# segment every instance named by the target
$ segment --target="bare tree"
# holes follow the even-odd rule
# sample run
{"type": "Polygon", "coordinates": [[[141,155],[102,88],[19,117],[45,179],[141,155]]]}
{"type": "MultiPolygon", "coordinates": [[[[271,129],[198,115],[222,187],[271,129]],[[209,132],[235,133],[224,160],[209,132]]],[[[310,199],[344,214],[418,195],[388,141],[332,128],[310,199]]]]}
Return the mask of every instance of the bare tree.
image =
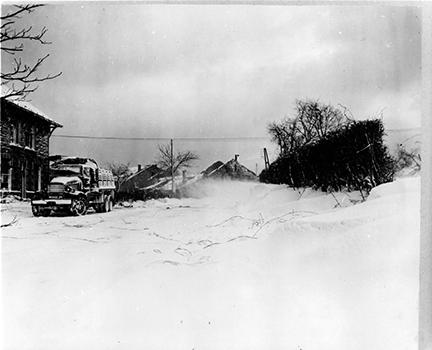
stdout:
{"type": "Polygon", "coordinates": [[[330,132],[336,130],[348,121],[347,116],[341,110],[330,105],[322,104],[317,101],[305,100],[307,101],[296,100],[297,121],[295,130],[299,133],[302,143],[305,144],[316,141],[321,139],[330,132]]]}
{"type": "Polygon", "coordinates": [[[187,151],[177,152],[174,156],[174,153],[171,158],[172,153],[170,144],[163,145],[159,145],[158,148],[159,151],[158,164],[162,169],[167,170],[171,170],[172,168],[172,173],[176,173],[179,168],[186,167],[190,167],[193,161],[199,159],[199,156],[191,151],[187,151]]]}
{"type": "Polygon", "coordinates": [[[131,174],[130,166],[130,163],[108,163],[107,165],[108,169],[112,172],[114,176],[116,176],[120,184],[121,183],[131,174]]]}
{"type": "Polygon", "coordinates": [[[420,146],[408,148],[402,143],[398,145],[396,159],[396,166],[397,170],[401,170],[405,168],[411,168],[415,171],[420,171],[421,167],[421,163],[420,146]]]}
{"type": "Polygon", "coordinates": [[[289,150],[293,149],[300,144],[300,137],[296,131],[298,119],[292,119],[286,118],[279,122],[273,122],[268,125],[268,131],[272,138],[272,140],[278,144],[280,153],[288,152],[289,150]]]}
{"type": "Polygon", "coordinates": [[[283,154],[303,145],[316,142],[335,130],[339,128],[350,121],[346,108],[342,109],[336,108],[330,105],[322,104],[317,101],[305,100],[297,100],[295,109],[297,115],[293,118],[286,118],[280,122],[274,122],[269,124],[268,129],[273,141],[277,143],[280,149],[280,153],[283,154]]]}
{"type": "Polygon", "coordinates": [[[26,4],[24,5],[14,5],[11,10],[0,17],[1,21],[0,42],[1,48],[1,52],[10,55],[13,59],[12,65],[9,71],[1,71],[2,97],[23,100],[31,93],[35,91],[38,87],[37,83],[56,78],[62,74],[62,72],[40,76],[36,74],[39,69],[49,56],[49,54],[39,58],[31,64],[24,63],[18,55],[25,50],[24,44],[28,42],[36,42],[42,45],[52,44],[44,39],[47,30],[45,26],[38,32],[34,32],[32,26],[19,27],[18,21],[22,18],[23,15],[27,15],[45,5],[39,4],[26,4]]]}

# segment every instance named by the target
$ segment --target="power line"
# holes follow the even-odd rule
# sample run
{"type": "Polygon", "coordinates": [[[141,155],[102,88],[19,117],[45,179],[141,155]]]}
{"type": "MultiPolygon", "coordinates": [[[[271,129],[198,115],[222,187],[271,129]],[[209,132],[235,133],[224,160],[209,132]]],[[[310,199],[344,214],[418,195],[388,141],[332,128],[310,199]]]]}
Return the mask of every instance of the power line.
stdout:
{"type": "MultiPolygon", "coordinates": [[[[117,140],[140,141],[169,141],[172,139],[178,141],[206,141],[210,142],[215,141],[229,141],[233,142],[238,141],[270,140],[270,136],[255,136],[233,137],[127,137],[105,136],[74,135],[61,135],[53,135],[50,137],[60,138],[83,139],[108,140],[117,140]]],[[[392,129],[387,129],[386,132],[402,132],[407,131],[420,130],[420,127],[413,127],[415,128],[392,129]]]]}

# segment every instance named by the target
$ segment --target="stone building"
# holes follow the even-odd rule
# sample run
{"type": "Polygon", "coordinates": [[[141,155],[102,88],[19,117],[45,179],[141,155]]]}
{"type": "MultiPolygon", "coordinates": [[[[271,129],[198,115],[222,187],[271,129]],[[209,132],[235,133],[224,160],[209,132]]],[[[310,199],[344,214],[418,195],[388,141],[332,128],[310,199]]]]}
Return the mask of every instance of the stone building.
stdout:
{"type": "Polygon", "coordinates": [[[49,181],[49,139],[53,131],[58,127],[63,126],[54,121],[38,110],[28,102],[16,101],[11,101],[5,98],[1,98],[1,122],[0,126],[1,140],[1,190],[2,194],[13,194],[18,195],[22,198],[30,197],[37,191],[45,189],[48,185],[49,181]]]}

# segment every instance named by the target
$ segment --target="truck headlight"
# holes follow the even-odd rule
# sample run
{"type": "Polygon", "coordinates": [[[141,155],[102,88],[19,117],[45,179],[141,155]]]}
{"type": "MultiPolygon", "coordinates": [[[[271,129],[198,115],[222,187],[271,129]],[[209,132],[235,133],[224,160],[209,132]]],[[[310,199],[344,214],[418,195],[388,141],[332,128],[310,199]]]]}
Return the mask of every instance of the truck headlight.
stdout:
{"type": "Polygon", "coordinates": [[[75,190],[71,187],[66,185],[65,188],[65,192],[68,193],[73,193],[75,190]]]}

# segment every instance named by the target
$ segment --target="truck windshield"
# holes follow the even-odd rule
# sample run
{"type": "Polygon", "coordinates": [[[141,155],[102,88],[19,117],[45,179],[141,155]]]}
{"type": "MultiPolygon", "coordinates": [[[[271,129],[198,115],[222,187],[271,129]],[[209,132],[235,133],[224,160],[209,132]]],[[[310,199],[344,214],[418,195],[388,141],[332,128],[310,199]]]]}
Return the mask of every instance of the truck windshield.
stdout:
{"type": "Polygon", "coordinates": [[[58,165],[53,168],[53,170],[62,172],[69,173],[80,174],[81,172],[81,166],[79,165],[58,165]]]}

